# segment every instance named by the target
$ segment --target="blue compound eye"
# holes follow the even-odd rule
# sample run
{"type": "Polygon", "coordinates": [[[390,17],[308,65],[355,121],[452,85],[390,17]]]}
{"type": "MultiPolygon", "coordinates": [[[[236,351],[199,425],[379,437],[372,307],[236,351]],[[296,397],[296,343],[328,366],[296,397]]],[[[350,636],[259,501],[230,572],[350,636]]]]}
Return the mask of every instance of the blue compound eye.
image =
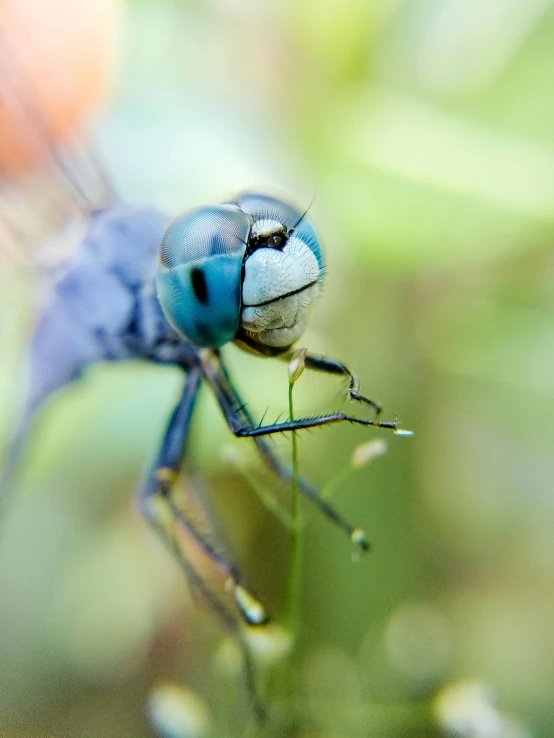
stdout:
{"type": "Polygon", "coordinates": [[[239,327],[241,304],[241,281],[242,267],[252,221],[250,217],[234,204],[199,207],[176,219],[169,227],[162,241],[157,279],[158,297],[167,320],[180,335],[200,347],[217,348],[234,339],[239,327]]]}

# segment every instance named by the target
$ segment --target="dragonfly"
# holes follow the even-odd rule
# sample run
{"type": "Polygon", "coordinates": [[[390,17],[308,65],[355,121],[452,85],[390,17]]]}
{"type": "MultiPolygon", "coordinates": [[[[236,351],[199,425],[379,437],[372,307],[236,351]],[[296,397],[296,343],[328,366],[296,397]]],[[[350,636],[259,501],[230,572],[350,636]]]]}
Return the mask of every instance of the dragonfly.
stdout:
{"type": "MultiPolygon", "coordinates": [[[[254,191],[243,193],[231,202],[194,208],[172,220],[157,210],[119,204],[90,212],[86,234],[69,264],[65,264],[31,339],[29,392],[7,466],[16,464],[37,411],[51,395],[80,378],[94,363],[139,360],[178,367],[183,372],[183,388],[139,497],[141,511],[173,550],[178,550],[166,518],[185,527],[198,545],[229,577],[240,614],[250,626],[266,623],[265,609],[248,590],[236,565],[226,558],[173,499],[172,488],[185,461],[187,442],[196,401],[202,384],[208,385],[233,436],[252,439],[270,470],[289,483],[293,473],[277,455],[267,436],[345,422],[403,432],[395,421],[380,421],[381,406],[361,393],[359,379],[341,361],[307,352],[304,359],[306,369],[346,378],[348,398],[357,406],[371,408],[372,418],[341,411],[267,424],[256,423],[232,381],[221,351],[229,342],[261,357],[290,360],[295,343],[303,335],[311,308],[322,286],[325,265],[321,241],[305,212],[281,199],[254,191]]],[[[299,491],[364,552],[370,547],[363,529],[349,522],[308,480],[299,479],[299,491]]],[[[212,604],[216,602],[187,560],[181,557],[180,564],[212,604]]]]}
{"type": "MultiPolygon", "coordinates": [[[[255,421],[235,385],[223,357],[226,345],[234,344],[266,361],[270,359],[290,360],[320,293],[327,267],[321,238],[307,211],[284,199],[256,190],[243,192],[228,201],[189,209],[175,218],[154,208],[130,206],[111,194],[102,205],[86,201],[82,180],[64,161],[52,143],[52,162],[66,179],[74,196],[86,204],[86,231],[73,254],[52,276],[49,301],[40,315],[29,345],[30,378],[22,415],[7,456],[1,490],[4,495],[21,460],[34,419],[46,400],[64,387],[79,380],[91,366],[103,362],[143,361],[178,368],[182,373],[182,388],[138,498],[141,512],[178,561],[192,587],[231,631],[237,633],[237,620],[258,628],[269,622],[266,609],[249,588],[238,564],[179,500],[178,481],[187,457],[187,442],[198,395],[203,384],[210,389],[233,436],[253,439],[262,460],[273,474],[290,484],[294,471],[279,457],[269,437],[344,422],[406,434],[395,421],[382,421],[380,404],[361,393],[359,378],[340,360],[308,352],[304,356],[305,369],[342,378],[352,407],[361,412],[336,412],[269,423],[255,421]],[[182,545],[182,529],[226,578],[234,610],[211,585],[182,545]]],[[[297,480],[299,492],[363,552],[371,547],[363,529],[346,519],[313,484],[301,477],[297,480]]]]}

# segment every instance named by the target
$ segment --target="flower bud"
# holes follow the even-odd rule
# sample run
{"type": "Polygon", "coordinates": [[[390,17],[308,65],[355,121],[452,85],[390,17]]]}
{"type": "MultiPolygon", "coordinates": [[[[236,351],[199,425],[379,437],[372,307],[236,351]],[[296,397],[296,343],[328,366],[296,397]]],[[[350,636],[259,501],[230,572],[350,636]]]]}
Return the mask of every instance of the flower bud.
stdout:
{"type": "Polygon", "coordinates": [[[374,439],[357,446],[352,455],[352,466],[356,468],[362,467],[373,461],[376,458],[385,454],[387,450],[387,445],[385,441],[381,439],[374,439]]]}
{"type": "Polygon", "coordinates": [[[307,348],[299,348],[294,351],[291,356],[288,367],[288,373],[289,383],[292,385],[298,380],[305,368],[305,359],[307,352],[307,348]]]}
{"type": "Polygon", "coordinates": [[[151,694],[148,701],[148,712],[152,723],[162,738],[202,738],[208,734],[210,726],[210,722],[208,710],[202,700],[188,689],[179,685],[170,683],[157,686],[151,694]]]}
{"type": "Polygon", "coordinates": [[[502,716],[494,705],[492,691],[487,685],[477,682],[468,681],[454,683],[443,688],[434,700],[434,710],[435,716],[441,728],[458,736],[470,738],[501,738],[504,734],[502,716]]]}
{"type": "Polygon", "coordinates": [[[261,665],[269,667],[281,661],[287,657],[292,649],[293,641],[291,633],[280,626],[271,624],[263,628],[248,628],[246,634],[246,640],[253,656],[257,662],[261,665]]]}

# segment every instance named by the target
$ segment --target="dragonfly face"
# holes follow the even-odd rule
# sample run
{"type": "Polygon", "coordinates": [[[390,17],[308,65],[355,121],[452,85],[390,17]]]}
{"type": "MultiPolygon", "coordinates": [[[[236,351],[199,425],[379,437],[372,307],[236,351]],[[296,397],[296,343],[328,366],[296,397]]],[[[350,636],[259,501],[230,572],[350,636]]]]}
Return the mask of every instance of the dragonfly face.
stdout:
{"type": "Polygon", "coordinates": [[[194,209],[175,220],[167,230],[162,242],[157,278],[159,300],[167,320],[180,335],[199,347],[216,348],[234,340],[259,353],[278,354],[289,348],[304,332],[310,308],[319,293],[324,271],[323,253],[318,236],[304,213],[285,201],[256,193],[244,193],[234,202],[194,209]]]}

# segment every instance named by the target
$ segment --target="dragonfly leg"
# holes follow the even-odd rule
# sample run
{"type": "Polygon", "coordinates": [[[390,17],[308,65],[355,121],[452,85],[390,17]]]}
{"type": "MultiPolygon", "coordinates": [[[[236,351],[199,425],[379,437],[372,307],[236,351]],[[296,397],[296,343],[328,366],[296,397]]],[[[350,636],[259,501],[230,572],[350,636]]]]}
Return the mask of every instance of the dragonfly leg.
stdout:
{"type": "Polygon", "coordinates": [[[263,723],[266,718],[266,710],[259,697],[256,683],[254,667],[251,654],[242,631],[238,626],[238,622],[234,614],[218,596],[208,584],[205,579],[186,557],[183,553],[174,537],[168,538],[166,528],[157,523],[153,523],[154,527],[158,530],[175,555],[185,575],[191,589],[197,591],[203,600],[234,637],[240,649],[241,654],[247,693],[249,697],[255,717],[258,723],[263,723]]]}
{"type": "MultiPolygon", "coordinates": [[[[227,370],[219,357],[210,354],[209,360],[204,364],[205,375],[213,390],[229,427],[237,437],[252,437],[261,453],[264,460],[272,470],[287,481],[292,479],[292,470],[280,460],[263,436],[285,431],[297,430],[347,420],[364,424],[396,429],[395,423],[380,423],[376,421],[364,421],[341,413],[259,426],[255,425],[252,418],[231,381],[227,370]]],[[[370,545],[363,531],[346,520],[335,508],[316,488],[301,478],[299,484],[300,492],[313,502],[327,518],[347,533],[352,541],[366,552],[370,545]]]]}
{"type": "MultiPolygon", "coordinates": [[[[357,375],[353,373],[342,363],[336,360],[314,354],[308,352],[304,359],[306,368],[324,373],[343,376],[347,378],[349,382],[348,389],[348,395],[349,399],[368,405],[374,409],[375,413],[375,418],[378,418],[382,411],[382,407],[375,401],[360,394],[360,383],[357,375]]],[[[290,355],[286,354],[284,358],[290,358],[290,355]]]]}
{"type": "Polygon", "coordinates": [[[262,723],[266,720],[266,711],[259,697],[256,683],[254,667],[251,654],[242,631],[238,626],[238,622],[234,614],[214,592],[200,573],[183,554],[175,539],[169,540],[165,529],[154,522],[153,524],[174,552],[191,588],[199,593],[203,600],[234,637],[241,652],[246,688],[257,722],[262,723]]]}
{"type": "Polygon", "coordinates": [[[238,437],[255,437],[290,431],[294,431],[342,422],[346,422],[392,430],[400,433],[397,422],[389,422],[359,418],[343,412],[337,412],[262,425],[255,425],[240,412],[242,405],[236,391],[229,380],[227,373],[223,369],[220,357],[213,351],[204,357],[203,365],[204,375],[212,389],[223,413],[230,430],[238,437]]]}
{"type": "MultiPolygon", "coordinates": [[[[317,488],[301,477],[298,481],[300,492],[308,499],[317,506],[320,511],[333,523],[346,532],[352,541],[364,551],[368,551],[371,546],[364,531],[354,526],[340,514],[334,506],[322,496],[317,488]]],[[[286,464],[282,462],[269,443],[262,437],[255,437],[254,440],[265,462],[271,470],[287,482],[291,482],[293,478],[292,469],[286,464]]]]}
{"type": "MultiPolygon", "coordinates": [[[[221,552],[210,537],[201,531],[190,515],[178,504],[172,491],[185,456],[187,439],[195,403],[202,379],[201,371],[196,368],[188,372],[185,387],[181,397],[170,418],[160,450],[140,496],[141,509],[146,518],[161,535],[164,541],[176,555],[180,564],[187,572],[191,565],[178,542],[176,527],[181,525],[194,540],[203,552],[230,578],[231,590],[244,620],[250,625],[263,625],[267,620],[264,608],[242,584],[242,578],[236,564],[221,552]]],[[[220,607],[213,607],[217,614],[222,615],[220,607]]],[[[221,617],[228,624],[229,617],[221,617]]]]}
{"type": "Polygon", "coordinates": [[[203,576],[184,553],[176,534],[176,528],[179,524],[189,533],[200,548],[216,565],[230,576],[234,598],[247,625],[259,625],[267,621],[263,608],[243,586],[237,566],[218,550],[212,541],[199,530],[192,519],[173,499],[172,488],[184,460],[187,439],[196,399],[200,388],[202,377],[201,371],[196,368],[188,372],[185,386],[181,397],[171,416],[158,455],[140,496],[141,509],[147,519],[174,555],[185,574],[191,588],[196,591],[228,630],[233,634],[241,650],[246,686],[256,718],[261,723],[265,718],[265,712],[257,693],[252,660],[240,623],[231,608],[216,594],[203,576]]]}

